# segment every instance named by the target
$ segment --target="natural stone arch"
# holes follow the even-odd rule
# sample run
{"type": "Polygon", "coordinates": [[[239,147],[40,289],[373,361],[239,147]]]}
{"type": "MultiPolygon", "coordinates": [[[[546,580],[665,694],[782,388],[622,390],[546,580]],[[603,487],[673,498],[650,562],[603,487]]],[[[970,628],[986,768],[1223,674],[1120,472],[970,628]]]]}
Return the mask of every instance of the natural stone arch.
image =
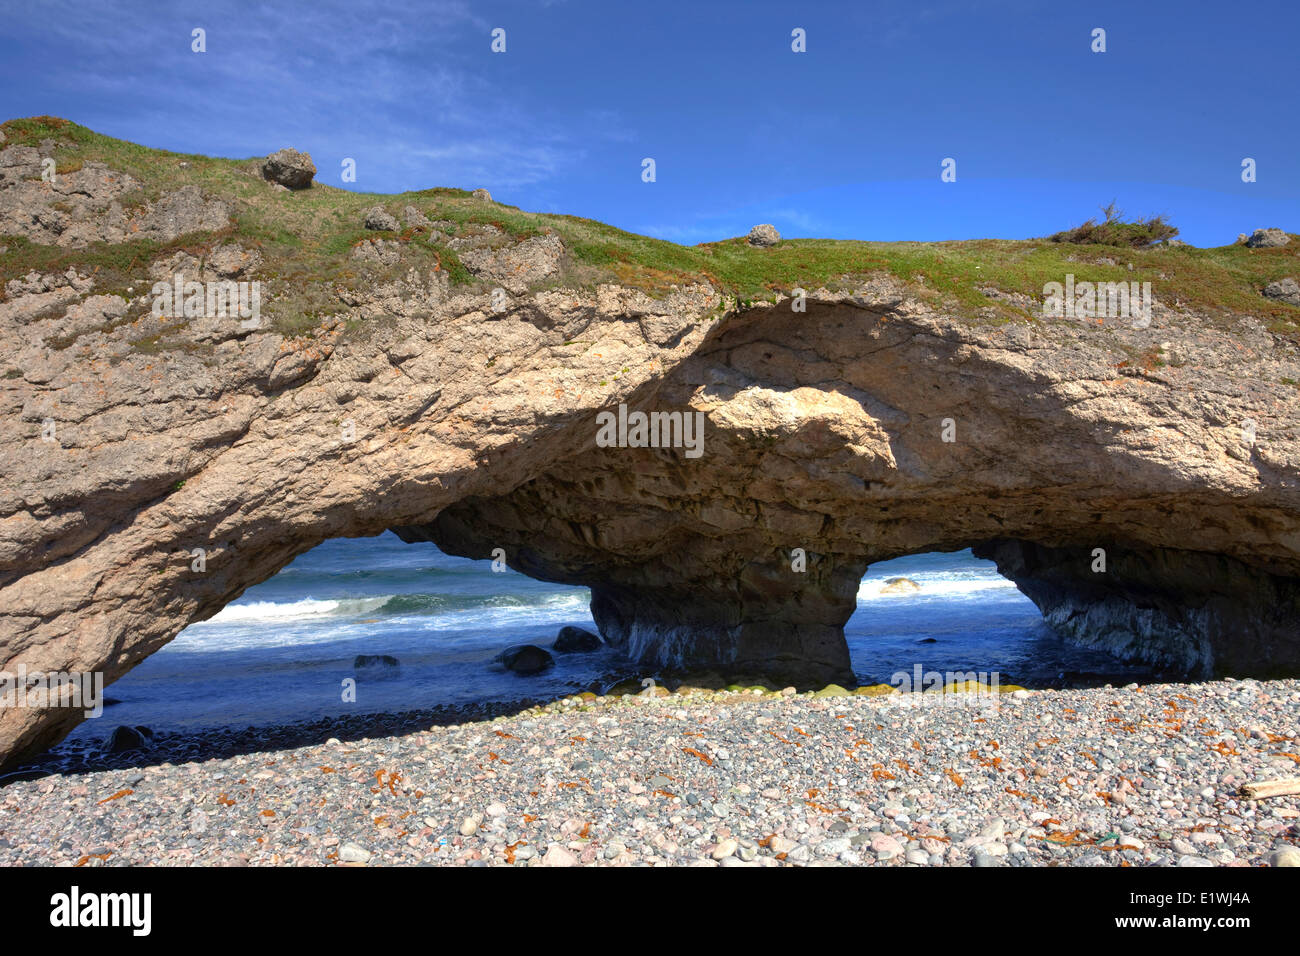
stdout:
{"type": "Polygon", "coordinates": [[[1300,594],[1295,581],[1295,487],[1276,448],[1237,455],[1238,430],[1182,418],[1176,441],[1153,442],[1148,433],[1166,429],[1147,402],[1168,413],[1169,396],[1131,387],[1087,350],[1040,343],[1045,362],[1027,363],[1034,340],[952,325],[910,302],[892,301],[889,308],[842,300],[811,302],[806,316],[768,307],[731,319],[665,379],[652,396],[654,407],[701,409],[710,423],[706,454],[694,462],[664,449],[590,449],[503,496],[466,498],[424,526],[396,529],[406,540],[431,540],[450,553],[482,558],[502,546],[516,569],[536,577],[592,588],[594,616],[606,639],[652,667],[717,666],[806,684],[851,678],[842,627],[855,608],[859,580],[869,563],[909,554],[974,547],[1020,585],[1058,628],[1085,642],[1201,676],[1228,671],[1274,673],[1300,669],[1300,594]],[[807,571],[792,571],[792,549],[808,553],[807,571]],[[956,441],[944,442],[945,425],[956,425],[956,441]]]}
{"type": "MultiPolygon", "coordinates": [[[[535,293],[499,314],[486,295],[434,289],[408,306],[389,301],[360,334],[343,335],[343,322],[304,343],[270,331],[241,335],[213,329],[221,361],[207,365],[182,352],[157,366],[136,354],[101,368],[35,345],[19,356],[51,390],[25,398],[23,441],[6,447],[7,492],[0,580],[0,663],[49,670],[101,670],[113,678],[327,537],[372,534],[387,528],[480,558],[500,545],[525,574],[592,586],[595,613],[607,636],[650,664],[720,664],[817,679],[844,675],[843,624],[868,561],[1010,539],[1069,549],[1105,548],[1224,555],[1239,576],[1274,575],[1286,595],[1300,569],[1297,446],[1288,406],[1269,402],[1250,365],[1273,344],[1258,325],[1222,338],[1224,359],[1188,375],[1216,401],[1117,369],[1114,338],[1074,324],[984,325],[944,313],[899,283],[882,279],[853,294],[818,291],[804,313],[791,313],[788,300],[725,313],[714,290],[694,287],[657,300],[619,287],[535,293]],[[707,416],[706,452],[699,460],[666,449],[594,448],[596,412],[623,402],[635,409],[694,409],[707,416]],[[64,422],[60,447],[40,447],[37,426],[53,412],[64,422]],[[1255,420],[1262,441],[1243,451],[1237,423],[1255,420]],[[809,553],[809,571],[797,576],[787,568],[793,546],[809,553]],[[190,549],[207,544],[207,571],[189,571],[190,549]],[[54,407],[52,393],[77,400],[54,407]],[[340,437],[350,419],[357,438],[340,437]]],[[[0,712],[0,751],[12,761],[59,740],[79,719],[79,711],[0,712]]],[[[1263,619],[1249,599],[1225,604],[1218,619],[1263,619]]],[[[1267,646],[1295,652],[1282,638],[1286,613],[1267,626],[1267,646]]]]}

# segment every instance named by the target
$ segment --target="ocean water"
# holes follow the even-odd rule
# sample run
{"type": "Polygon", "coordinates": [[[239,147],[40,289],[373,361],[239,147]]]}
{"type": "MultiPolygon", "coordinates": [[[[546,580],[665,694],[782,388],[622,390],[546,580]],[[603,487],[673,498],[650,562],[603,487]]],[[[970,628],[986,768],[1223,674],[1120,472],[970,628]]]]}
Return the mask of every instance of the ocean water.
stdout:
{"type": "MultiPolygon", "coordinates": [[[[539,582],[512,571],[492,572],[490,563],[446,556],[429,543],[407,544],[387,532],[375,538],[328,540],[209,619],[186,628],[176,639],[105,690],[112,703],[100,719],[86,721],[74,732],[73,741],[107,736],[120,723],[173,731],[282,724],[337,715],[412,710],[441,705],[553,698],[632,671],[627,662],[610,649],[581,654],[555,654],[556,666],[536,676],[515,675],[492,662],[504,647],[521,642],[549,646],[561,626],[572,624],[594,630],[587,589],[539,582]],[[363,654],[397,657],[401,671],[384,679],[358,679],[356,703],[342,701],[342,681],[354,675],[353,660],[363,654]]],[[[998,671],[1001,681],[1039,685],[1134,674],[1106,655],[1074,648],[1053,635],[1031,603],[989,563],[964,552],[912,556],[871,566],[860,587],[857,611],[845,629],[856,673],[861,683],[888,683],[893,672],[912,669],[998,671]],[[882,595],[885,580],[904,575],[920,585],[918,593],[882,595]]]]}

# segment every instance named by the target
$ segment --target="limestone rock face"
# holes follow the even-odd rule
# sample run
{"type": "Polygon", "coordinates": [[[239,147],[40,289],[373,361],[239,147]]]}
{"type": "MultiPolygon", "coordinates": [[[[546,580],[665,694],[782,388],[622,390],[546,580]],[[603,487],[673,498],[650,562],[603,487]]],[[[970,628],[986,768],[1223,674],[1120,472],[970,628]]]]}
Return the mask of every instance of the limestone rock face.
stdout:
{"type": "Polygon", "coordinates": [[[1246,243],[1250,248],[1273,248],[1285,246],[1289,243],[1290,237],[1284,230],[1277,228],[1261,228],[1254,231],[1246,243]]]}
{"type": "Polygon", "coordinates": [[[564,245],[556,236],[535,236],[516,245],[498,249],[472,249],[462,254],[461,259],[464,265],[477,276],[498,282],[511,294],[522,294],[531,284],[552,276],[558,271],[564,245]]]}
{"type": "Polygon", "coordinates": [[[1300,284],[1293,278],[1288,277],[1268,284],[1263,291],[1263,295],[1269,298],[1276,299],[1294,305],[1300,306],[1300,284]]]}
{"type": "Polygon", "coordinates": [[[36,147],[15,145],[0,151],[0,234],[19,235],[41,244],[79,247],[98,242],[119,243],[130,239],[149,238],[165,242],[191,232],[223,229],[229,224],[230,208],[224,201],[206,197],[197,186],[188,185],[127,211],[117,200],[141,185],[129,175],[111,170],[101,163],[87,162],[75,170],[59,171],[36,147]]]}
{"type": "MultiPolygon", "coordinates": [[[[444,273],[399,275],[400,244],[362,244],[393,262],[369,281],[335,290],[340,308],[308,328],[244,327],[233,317],[166,322],[141,308],[141,289],[98,288],[91,269],[0,276],[0,525],[0,671],[102,671],[106,684],[324,539],[385,531],[482,559],[502,547],[512,568],[538,578],[590,586],[593,616],[605,640],[650,667],[711,667],[802,684],[852,681],[843,629],[869,564],[910,553],[975,547],[994,558],[1057,625],[1078,638],[1201,673],[1299,666],[1295,595],[1300,572],[1300,400],[1298,351],[1251,314],[1218,321],[1157,305],[1149,327],[1047,319],[986,324],[888,276],[807,293],[807,312],[793,313],[789,298],[728,311],[718,289],[685,285],[658,297],[617,285],[540,289],[564,254],[558,236],[516,242],[488,226],[463,236],[462,261],[490,282],[451,287],[444,273]],[[513,290],[504,308],[493,302],[492,281],[513,290]],[[1091,572],[1094,549],[1106,550],[1107,574],[1091,572]],[[1130,357],[1154,350],[1169,362],[1135,364],[1130,357]]],[[[124,178],[87,164],[78,216],[48,204],[8,171],[40,167],[19,145],[0,152],[0,227],[51,244],[81,242],[150,220],[163,233],[217,222],[213,200],[191,191],[127,214],[113,206],[124,178]]],[[[0,761],[11,763],[58,740],[82,718],[81,708],[0,706],[0,761]]],[[[182,249],[155,268],[196,278],[259,275],[257,249],[228,239],[204,260],[182,249]]]]}

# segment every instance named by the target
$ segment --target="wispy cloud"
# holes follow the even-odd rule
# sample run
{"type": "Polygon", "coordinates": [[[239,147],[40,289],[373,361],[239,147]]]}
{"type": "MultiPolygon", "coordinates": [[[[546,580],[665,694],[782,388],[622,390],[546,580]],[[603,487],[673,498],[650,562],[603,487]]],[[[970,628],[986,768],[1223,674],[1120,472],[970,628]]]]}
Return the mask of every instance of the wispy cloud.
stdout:
{"type": "MultiPolygon", "coordinates": [[[[499,88],[483,65],[489,47],[491,24],[461,0],[393,0],[378,13],[365,5],[337,0],[292,6],[221,0],[186,9],[151,10],[129,0],[86,3],[57,0],[41,6],[14,5],[3,13],[11,31],[24,36],[28,48],[58,53],[63,67],[34,78],[66,97],[74,97],[109,124],[120,118],[127,127],[102,129],[157,146],[196,149],[227,155],[251,155],[289,144],[312,151],[327,178],[344,156],[358,159],[360,187],[374,189],[473,184],[505,188],[535,184],[562,173],[585,156],[585,148],[549,131],[545,116],[521,102],[517,90],[499,88]],[[191,31],[205,30],[206,53],[191,51],[191,31]]],[[[591,126],[623,136],[609,116],[591,126]]],[[[72,116],[93,126],[92,117],[72,116]]]]}

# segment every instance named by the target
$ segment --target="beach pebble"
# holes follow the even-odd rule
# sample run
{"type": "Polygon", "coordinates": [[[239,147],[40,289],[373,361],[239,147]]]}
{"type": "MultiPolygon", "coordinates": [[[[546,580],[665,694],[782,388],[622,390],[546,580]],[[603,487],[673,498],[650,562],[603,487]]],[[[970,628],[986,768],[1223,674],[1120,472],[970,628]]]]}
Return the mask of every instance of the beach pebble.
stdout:
{"type": "Polygon", "coordinates": [[[1295,847],[1287,846],[1283,846],[1272,852],[1269,856],[1269,864],[1274,867],[1300,867],[1300,850],[1295,847]]]}
{"type": "Polygon", "coordinates": [[[580,866],[898,866],[1295,866],[1300,802],[1294,796],[1247,802],[1238,795],[1242,783],[1290,774],[1275,763],[1296,746],[1280,736],[1300,709],[1300,682],[1292,679],[1042,691],[993,713],[916,706],[901,695],[822,697],[744,691],[683,695],[657,700],[565,693],[560,702],[341,717],[297,726],[194,732],[155,731],[146,748],[109,755],[100,740],[62,745],[0,786],[0,866],[85,866],[283,865],[580,866]],[[1263,738],[1237,728],[1266,728],[1263,738]]]}
{"type": "Polygon", "coordinates": [[[541,860],[541,865],[545,867],[571,867],[579,865],[579,859],[573,853],[561,846],[553,844],[549,848],[541,860]]]}
{"type": "Polygon", "coordinates": [[[366,863],[371,859],[372,855],[370,852],[352,843],[345,843],[339,848],[338,855],[339,862],[360,863],[366,863]]]}
{"type": "Polygon", "coordinates": [[[738,844],[736,840],[732,839],[724,839],[716,845],[710,855],[715,860],[722,860],[735,854],[738,849],[738,844]]]}

